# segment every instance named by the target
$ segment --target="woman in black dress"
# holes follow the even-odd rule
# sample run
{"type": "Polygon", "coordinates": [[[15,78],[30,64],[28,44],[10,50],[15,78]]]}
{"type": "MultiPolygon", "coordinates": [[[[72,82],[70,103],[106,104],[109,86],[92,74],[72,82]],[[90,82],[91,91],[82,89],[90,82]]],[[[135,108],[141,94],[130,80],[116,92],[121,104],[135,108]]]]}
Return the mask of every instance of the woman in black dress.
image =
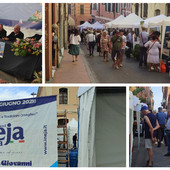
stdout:
{"type": "Polygon", "coordinates": [[[99,55],[100,57],[101,49],[100,41],[101,39],[102,31],[99,30],[97,36],[96,37],[97,51],[98,53],[99,51],[99,55]]]}

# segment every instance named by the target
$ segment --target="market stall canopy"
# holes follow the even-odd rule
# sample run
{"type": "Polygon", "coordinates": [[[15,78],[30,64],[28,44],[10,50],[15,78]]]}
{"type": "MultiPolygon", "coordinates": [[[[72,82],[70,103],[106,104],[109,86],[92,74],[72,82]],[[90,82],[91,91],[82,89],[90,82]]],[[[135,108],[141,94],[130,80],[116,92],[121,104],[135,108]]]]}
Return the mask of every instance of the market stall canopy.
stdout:
{"type": "Polygon", "coordinates": [[[170,17],[167,17],[163,19],[161,23],[163,26],[170,26],[170,17]]]}
{"type": "Polygon", "coordinates": [[[164,19],[165,19],[169,17],[166,17],[162,18],[158,18],[155,20],[149,22],[148,25],[148,26],[152,27],[150,26],[161,26],[164,19]]]}
{"type": "MultiPolygon", "coordinates": [[[[160,15],[148,18],[145,20],[144,19],[144,23],[143,26],[147,28],[150,22],[153,23],[160,21],[165,18],[166,18],[166,16],[162,14],[160,15]]],[[[132,27],[136,28],[140,28],[141,24],[141,22],[138,22],[132,25],[134,26],[132,27]]]]}
{"type": "Polygon", "coordinates": [[[67,124],[68,134],[69,148],[71,149],[73,147],[73,143],[72,139],[75,134],[76,132],[77,134],[78,128],[78,123],[74,118],[67,124]]]}
{"type": "MultiPolygon", "coordinates": [[[[168,26],[170,26],[170,17],[164,17],[166,18],[161,18],[157,20],[150,22],[149,21],[149,25],[148,23],[149,27],[156,26],[154,27],[158,26],[162,26],[162,30],[161,33],[162,34],[161,38],[162,36],[161,41],[161,49],[163,49],[165,34],[167,25],[168,26]]],[[[160,61],[162,60],[162,51],[164,50],[161,50],[161,54],[160,61]]]]}
{"type": "Polygon", "coordinates": [[[120,16],[111,22],[111,28],[115,28],[114,27],[115,24],[120,22],[124,19],[126,18],[122,15],[120,15],[120,16]]]}
{"type": "Polygon", "coordinates": [[[97,23],[96,21],[93,25],[92,23],[93,29],[105,29],[104,24],[102,24],[97,21],[97,23]]]}
{"type": "Polygon", "coordinates": [[[67,125],[68,128],[72,128],[73,127],[78,128],[78,122],[73,118],[67,125]]]}
{"type": "Polygon", "coordinates": [[[114,25],[118,23],[125,18],[123,15],[121,15],[112,21],[105,24],[106,27],[109,28],[114,28],[114,25]]]}
{"type": "Polygon", "coordinates": [[[115,26],[113,27],[122,28],[133,28],[133,24],[137,23],[138,22],[143,21],[143,19],[136,15],[137,14],[132,13],[130,14],[119,22],[115,24],[111,24],[115,26]]]}
{"type": "Polygon", "coordinates": [[[75,21],[69,14],[68,22],[69,26],[75,26],[75,21]]]}
{"type": "Polygon", "coordinates": [[[93,28],[92,24],[90,24],[90,23],[86,21],[86,22],[78,26],[80,28],[93,28]]]}

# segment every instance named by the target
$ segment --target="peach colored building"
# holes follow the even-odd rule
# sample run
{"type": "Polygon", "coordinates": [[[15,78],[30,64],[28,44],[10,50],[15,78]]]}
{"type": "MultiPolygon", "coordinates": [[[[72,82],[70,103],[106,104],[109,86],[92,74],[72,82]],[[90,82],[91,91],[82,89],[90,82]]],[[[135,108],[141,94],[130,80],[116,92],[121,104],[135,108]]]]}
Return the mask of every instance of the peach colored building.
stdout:
{"type": "MultiPolygon", "coordinates": [[[[57,95],[57,113],[60,114],[65,112],[67,113],[67,117],[69,123],[73,118],[77,120],[78,122],[78,113],[79,99],[77,97],[78,87],[67,87],[61,86],[63,87],[39,87],[37,97],[44,96],[57,95]]],[[[59,119],[61,119],[60,117],[59,119]]]]}
{"type": "Polygon", "coordinates": [[[68,14],[74,19],[75,23],[75,27],[77,27],[77,26],[82,24],[87,21],[90,22],[91,20],[91,3],[70,3],[72,4],[68,4],[68,14]]]}

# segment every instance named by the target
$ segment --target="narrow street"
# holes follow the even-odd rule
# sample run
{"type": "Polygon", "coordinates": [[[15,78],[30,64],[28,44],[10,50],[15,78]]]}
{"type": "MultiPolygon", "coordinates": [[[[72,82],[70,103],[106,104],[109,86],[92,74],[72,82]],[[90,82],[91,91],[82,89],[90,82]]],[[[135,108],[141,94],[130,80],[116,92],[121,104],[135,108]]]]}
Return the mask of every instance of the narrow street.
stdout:
{"type": "MultiPolygon", "coordinates": [[[[137,137],[135,137],[134,142],[133,154],[132,161],[133,159],[132,163],[132,167],[145,167],[146,163],[148,159],[147,150],[145,149],[144,138],[141,138],[141,142],[139,150],[138,151],[137,144],[137,137]]],[[[156,167],[170,167],[170,157],[166,157],[163,155],[167,153],[167,148],[163,143],[159,149],[156,144],[153,148],[154,157],[153,155],[153,166],[156,167]]]]}
{"type": "Polygon", "coordinates": [[[103,62],[103,57],[99,57],[95,47],[95,51],[94,56],[89,56],[85,45],[81,45],[80,48],[81,48],[81,52],[80,53],[83,59],[87,70],[90,70],[91,74],[93,78],[92,83],[169,83],[170,79],[167,73],[150,72],[145,68],[140,69],[138,66],[138,62],[131,58],[129,59],[125,57],[124,56],[123,67],[118,70],[112,68],[112,63],[111,56],[109,56],[109,62],[103,62]]]}

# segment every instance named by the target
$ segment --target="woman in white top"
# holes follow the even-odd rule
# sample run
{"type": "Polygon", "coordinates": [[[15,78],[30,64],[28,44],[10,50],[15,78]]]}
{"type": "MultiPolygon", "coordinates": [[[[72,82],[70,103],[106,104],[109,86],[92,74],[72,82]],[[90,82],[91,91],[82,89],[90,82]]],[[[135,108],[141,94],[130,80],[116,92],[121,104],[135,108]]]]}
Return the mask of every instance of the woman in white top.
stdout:
{"type": "Polygon", "coordinates": [[[71,54],[73,58],[73,59],[72,63],[73,62],[77,61],[77,56],[79,55],[80,51],[80,46],[79,45],[81,41],[80,34],[79,36],[78,31],[76,28],[70,36],[69,54],[71,54]]]}
{"type": "Polygon", "coordinates": [[[158,66],[160,62],[159,59],[159,48],[161,48],[161,44],[159,43],[157,38],[156,36],[152,36],[152,40],[148,41],[144,46],[149,49],[147,50],[148,52],[147,61],[149,64],[149,70],[147,71],[151,71],[151,67],[153,66],[155,67],[155,71],[158,71],[158,66]]]}

